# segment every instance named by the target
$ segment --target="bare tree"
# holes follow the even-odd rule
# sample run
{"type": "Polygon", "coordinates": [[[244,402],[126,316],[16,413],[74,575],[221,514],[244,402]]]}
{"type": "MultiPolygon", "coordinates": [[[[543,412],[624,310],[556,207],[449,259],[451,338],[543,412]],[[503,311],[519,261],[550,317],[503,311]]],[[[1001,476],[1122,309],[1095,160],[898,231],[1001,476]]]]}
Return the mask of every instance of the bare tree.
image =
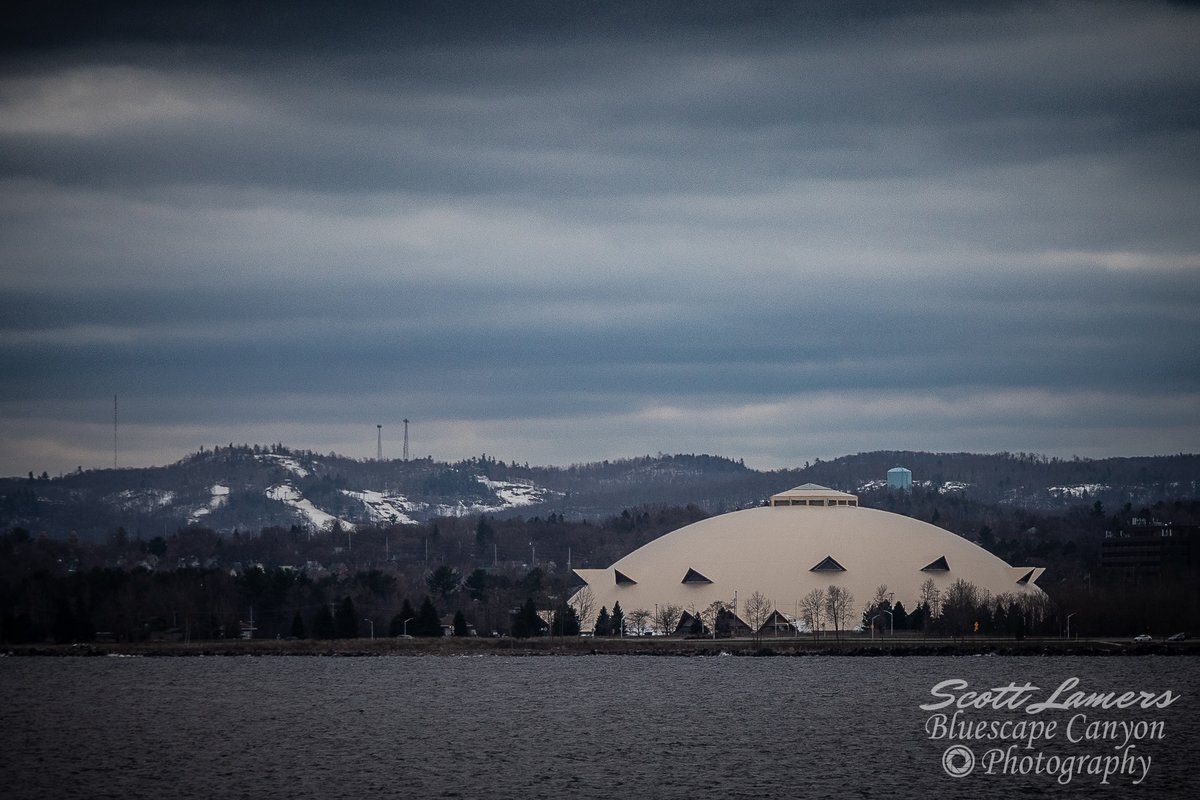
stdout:
{"type": "Polygon", "coordinates": [[[948,588],[942,606],[942,618],[947,631],[952,636],[961,637],[971,630],[980,604],[980,594],[978,588],[972,583],[960,578],[948,588]]]}
{"type": "Polygon", "coordinates": [[[921,604],[925,609],[924,629],[928,630],[934,620],[940,617],[942,600],[940,591],[936,586],[931,577],[922,582],[919,593],[921,604]]]}
{"type": "Polygon", "coordinates": [[[587,631],[592,629],[595,610],[595,596],[590,587],[585,585],[573,596],[569,602],[574,608],[580,624],[581,630],[587,631]]]}
{"type": "Polygon", "coordinates": [[[801,617],[816,640],[820,628],[825,608],[825,590],[820,588],[814,588],[800,600],[800,611],[801,617]]]}
{"type": "Polygon", "coordinates": [[[825,613],[835,631],[835,638],[840,639],[840,632],[846,628],[850,615],[850,609],[853,602],[853,595],[850,591],[834,585],[827,587],[825,595],[825,613]]]}
{"type": "Polygon", "coordinates": [[[1030,627],[1041,625],[1053,610],[1054,602],[1046,595],[1021,594],[1017,601],[1023,617],[1030,627]]]}
{"type": "Polygon", "coordinates": [[[671,604],[662,605],[656,606],[656,613],[654,619],[654,624],[663,634],[668,636],[674,633],[682,614],[682,610],[679,606],[671,604]]]}
{"type": "Polygon", "coordinates": [[[699,619],[704,627],[708,628],[711,636],[715,639],[717,635],[717,623],[720,616],[726,607],[726,603],[721,600],[715,600],[703,609],[697,610],[693,607],[692,612],[693,616],[699,619]]]}
{"type": "Polygon", "coordinates": [[[876,618],[882,622],[885,614],[892,614],[892,606],[887,584],[877,586],[872,600],[863,607],[862,618],[863,625],[871,628],[873,636],[875,627],[881,627],[876,625],[876,618]]]}
{"type": "Polygon", "coordinates": [[[639,636],[644,634],[647,626],[647,622],[650,621],[653,616],[651,612],[643,608],[637,608],[628,613],[628,618],[630,621],[632,630],[639,636]]]}
{"type": "Polygon", "coordinates": [[[762,594],[756,591],[745,601],[744,612],[746,616],[746,621],[752,630],[756,643],[761,640],[761,629],[771,616],[773,610],[771,602],[762,594]]]}

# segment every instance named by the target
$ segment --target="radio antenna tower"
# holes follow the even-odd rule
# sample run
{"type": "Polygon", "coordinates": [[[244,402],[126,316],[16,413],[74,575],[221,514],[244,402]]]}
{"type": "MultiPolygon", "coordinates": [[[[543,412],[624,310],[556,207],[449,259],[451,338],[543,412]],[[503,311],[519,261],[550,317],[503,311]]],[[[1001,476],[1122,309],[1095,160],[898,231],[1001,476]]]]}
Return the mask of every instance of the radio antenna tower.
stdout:
{"type": "Polygon", "coordinates": [[[382,441],[382,425],[377,423],[377,461],[382,462],[383,458],[382,441]]]}
{"type": "Polygon", "coordinates": [[[403,421],[404,425],[403,446],[403,461],[409,461],[409,438],[408,429],[409,421],[406,417],[403,421]]]}
{"type": "Polygon", "coordinates": [[[117,395],[114,393],[113,402],[113,442],[114,460],[113,462],[114,470],[118,468],[118,447],[117,426],[118,422],[117,409],[117,395]]]}

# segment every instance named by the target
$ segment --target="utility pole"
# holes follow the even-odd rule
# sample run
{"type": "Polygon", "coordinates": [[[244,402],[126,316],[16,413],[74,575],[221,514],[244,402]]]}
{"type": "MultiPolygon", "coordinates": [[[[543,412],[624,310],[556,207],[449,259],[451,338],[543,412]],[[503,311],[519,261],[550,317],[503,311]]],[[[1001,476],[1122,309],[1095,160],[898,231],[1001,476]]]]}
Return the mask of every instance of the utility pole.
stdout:
{"type": "Polygon", "coordinates": [[[383,459],[382,442],[382,425],[377,423],[377,461],[381,463],[383,459]]]}
{"type": "Polygon", "coordinates": [[[409,421],[406,417],[403,421],[404,426],[403,443],[403,461],[409,461],[409,436],[408,429],[409,421]]]}

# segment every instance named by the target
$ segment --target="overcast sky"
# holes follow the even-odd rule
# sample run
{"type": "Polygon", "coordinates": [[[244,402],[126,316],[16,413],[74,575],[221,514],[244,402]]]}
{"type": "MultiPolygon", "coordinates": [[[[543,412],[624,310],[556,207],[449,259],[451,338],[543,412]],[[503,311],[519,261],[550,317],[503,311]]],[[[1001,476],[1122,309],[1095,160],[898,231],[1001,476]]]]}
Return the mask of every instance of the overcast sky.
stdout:
{"type": "Polygon", "coordinates": [[[119,395],[118,458],[122,466],[170,463],[203,445],[270,442],[372,458],[381,423],[386,456],[399,457],[404,417],[410,418],[412,454],[450,460],[485,453],[506,460],[557,465],[660,452],[710,452],[769,469],[866,450],[1019,451],[1094,457],[1200,451],[1200,8],[1179,3],[922,3],[880,14],[875,3],[412,3],[329,18],[334,3],[148,3],[5,20],[0,47],[0,475],[113,465],[113,395],[119,395]]]}

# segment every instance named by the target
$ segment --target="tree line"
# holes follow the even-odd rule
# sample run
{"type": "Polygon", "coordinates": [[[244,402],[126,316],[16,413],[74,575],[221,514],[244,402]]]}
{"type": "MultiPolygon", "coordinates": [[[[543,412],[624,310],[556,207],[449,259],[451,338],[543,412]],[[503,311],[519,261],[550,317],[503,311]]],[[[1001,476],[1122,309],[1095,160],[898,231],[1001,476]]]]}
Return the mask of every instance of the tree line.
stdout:
{"type": "MultiPolygon", "coordinates": [[[[587,609],[566,603],[578,584],[567,567],[605,566],[656,537],[706,516],[701,509],[690,507],[635,507],[599,521],[567,520],[556,514],[523,518],[468,517],[313,534],[297,528],[268,527],[258,532],[220,533],[197,525],[145,540],[118,527],[102,542],[34,536],[20,527],[0,535],[0,641],[84,640],[99,634],[131,639],[172,634],[198,639],[237,635],[252,616],[257,637],[322,636],[330,632],[325,610],[333,617],[350,600],[359,635],[391,633],[399,615],[402,635],[426,635],[415,620],[428,599],[443,631],[457,629],[450,621],[461,614],[464,629],[483,635],[568,635],[576,629],[602,636],[640,634],[649,630],[687,635],[721,635],[756,626],[732,600],[706,608],[610,609],[587,609]]],[[[966,497],[929,492],[865,494],[865,502],[956,530],[1012,563],[1037,563],[1049,567],[1040,582],[1052,600],[1035,621],[1010,598],[984,596],[966,585],[910,609],[869,598],[865,608],[836,599],[850,611],[830,615],[828,590],[813,607],[809,629],[839,635],[857,624],[946,635],[980,632],[1013,634],[1019,616],[1028,635],[1071,632],[1080,635],[1168,634],[1189,629],[1200,616],[1200,582],[1195,569],[1186,566],[1132,579],[1098,569],[1099,547],[1106,530],[1119,529],[1137,515],[1190,523],[1200,518],[1196,502],[1155,503],[1149,507],[1108,509],[1098,502],[1055,515],[979,504],[966,497]]],[[[348,613],[340,632],[351,632],[348,613]]]]}

